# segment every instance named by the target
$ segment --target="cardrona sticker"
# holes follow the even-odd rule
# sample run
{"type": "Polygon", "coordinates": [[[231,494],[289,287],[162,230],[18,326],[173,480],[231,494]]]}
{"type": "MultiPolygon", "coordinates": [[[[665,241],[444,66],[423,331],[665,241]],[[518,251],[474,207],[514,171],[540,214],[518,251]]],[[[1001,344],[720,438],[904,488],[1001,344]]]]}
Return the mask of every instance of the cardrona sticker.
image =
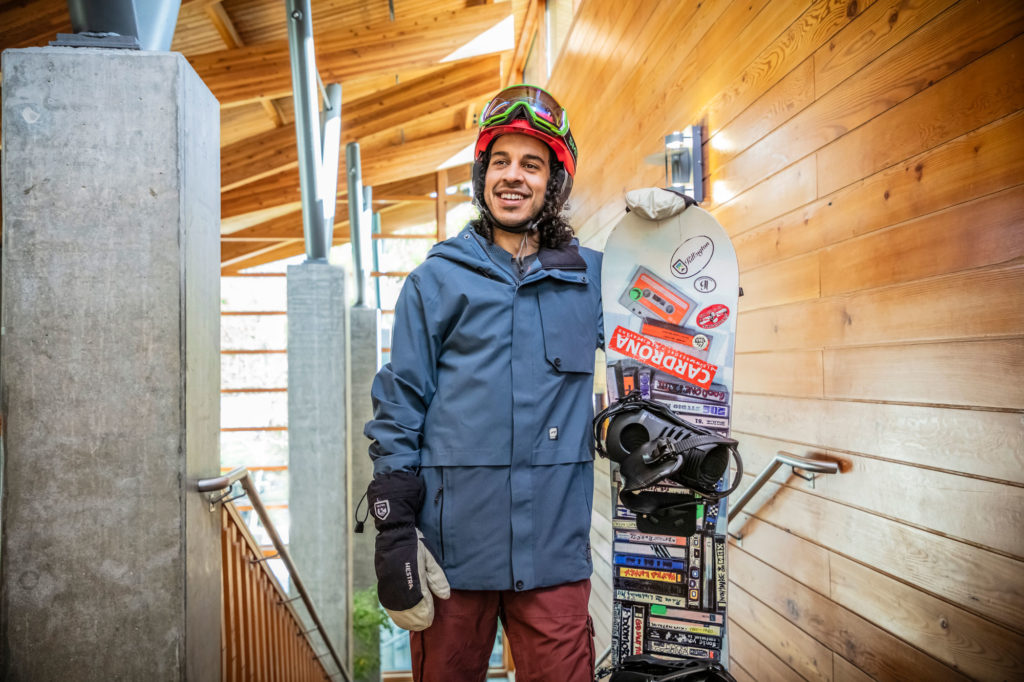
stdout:
{"type": "Polygon", "coordinates": [[[672,274],[678,278],[685,279],[692,277],[702,271],[709,263],[713,257],[714,249],[712,240],[703,234],[686,240],[674,251],[670,261],[670,267],[672,274]]]}
{"type": "Polygon", "coordinates": [[[721,304],[713,304],[705,308],[698,313],[696,317],[696,324],[703,329],[711,329],[717,327],[726,321],[729,316],[729,308],[721,304]]]}

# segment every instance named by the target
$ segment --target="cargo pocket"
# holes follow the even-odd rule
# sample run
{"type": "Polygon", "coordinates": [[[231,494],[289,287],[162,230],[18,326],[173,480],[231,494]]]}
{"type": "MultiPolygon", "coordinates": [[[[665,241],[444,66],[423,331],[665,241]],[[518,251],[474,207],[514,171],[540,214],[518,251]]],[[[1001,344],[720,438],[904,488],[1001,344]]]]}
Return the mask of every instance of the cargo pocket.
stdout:
{"type": "Polygon", "coordinates": [[[594,352],[597,346],[597,319],[595,315],[596,304],[587,286],[577,284],[565,284],[559,287],[543,289],[538,296],[542,322],[546,359],[557,372],[593,374],[595,359],[594,352]]]}

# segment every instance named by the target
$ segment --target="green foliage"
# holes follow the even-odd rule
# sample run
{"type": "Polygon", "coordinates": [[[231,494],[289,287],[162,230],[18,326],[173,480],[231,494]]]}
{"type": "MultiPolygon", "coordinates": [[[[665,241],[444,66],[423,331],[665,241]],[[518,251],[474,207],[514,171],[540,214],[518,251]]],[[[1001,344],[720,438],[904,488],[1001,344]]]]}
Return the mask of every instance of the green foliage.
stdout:
{"type": "Polygon", "coordinates": [[[368,675],[375,674],[379,677],[379,635],[382,628],[389,631],[394,627],[378,600],[376,584],[365,589],[357,591],[353,594],[353,657],[353,674],[356,680],[367,679],[368,675]]]}

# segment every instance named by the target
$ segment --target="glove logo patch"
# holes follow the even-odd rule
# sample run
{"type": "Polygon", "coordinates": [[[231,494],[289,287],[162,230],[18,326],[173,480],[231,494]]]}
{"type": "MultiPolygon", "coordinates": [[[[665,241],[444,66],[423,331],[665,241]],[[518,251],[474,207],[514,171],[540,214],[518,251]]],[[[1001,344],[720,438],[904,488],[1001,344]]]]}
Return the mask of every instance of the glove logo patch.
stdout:
{"type": "Polygon", "coordinates": [[[373,513],[376,518],[382,521],[386,520],[390,512],[390,505],[387,499],[374,501],[373,509],[373,513]]]}

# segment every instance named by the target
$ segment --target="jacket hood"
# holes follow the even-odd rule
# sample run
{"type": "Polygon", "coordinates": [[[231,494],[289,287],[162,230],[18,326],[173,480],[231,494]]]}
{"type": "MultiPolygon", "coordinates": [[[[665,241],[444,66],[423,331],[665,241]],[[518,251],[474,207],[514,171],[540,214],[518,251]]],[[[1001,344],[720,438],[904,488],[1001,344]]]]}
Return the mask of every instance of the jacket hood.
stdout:
{"type": "Polygon", "coordinates": [[[644,188],[630,191],[626,193],[626,203],[629,210],[648,220],[663,220],[679,214],[687,207],[688,203],[682,195],[659,188],[644,188]]]}
{"type": "MultiPolygon", "coordinates": [[[[428,251],[427,258],[440,257],[480,271],[496,275],[500,274],[504,271],[493,262],[482,243],[484,238],[477,235],[471,226],[467,225],[458,235],[437,244],[428,251]]],[[[558,249],[541,249],[538,256],[543,268],[572,269],[586,269],[586,262],[580,254],[578,240],[574,237],[570,243],[558,249]]]]}

